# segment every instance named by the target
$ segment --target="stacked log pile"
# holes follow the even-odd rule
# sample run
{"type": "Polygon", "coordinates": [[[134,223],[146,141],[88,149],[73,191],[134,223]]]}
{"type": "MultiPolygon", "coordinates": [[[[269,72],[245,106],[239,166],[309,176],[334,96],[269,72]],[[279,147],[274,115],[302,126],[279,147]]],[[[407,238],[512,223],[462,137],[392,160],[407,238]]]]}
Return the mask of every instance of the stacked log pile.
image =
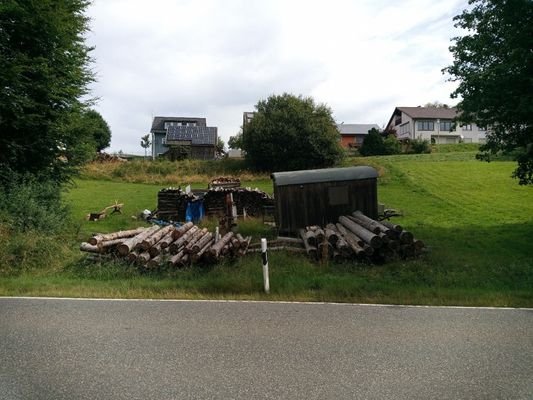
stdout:
{"type": "Polygon", "coordinates": [[[349,259],[374,263],[380,263],[392,260],[418,257],[426,247],[422,241],[414,238],[413,234],[405,230],[399,225],[386,221],[379,222],[367,217],[360,210],[349,215],[341,216],[336,224],[329,224],[324,227],[312,226],[300,230],[299,234],[303,241],[307,255],[316,260],[332,259],[338,261],[349,259]]]}
{"type": "Polygon", "coordinates": [[[158,193],[157,205],[157,217],[166,221],[184,221],[188,202],[195,199],[195,196],[191,193],[186,193],[180,188],[174,188],[171,187],[160,190],[158,193]]]}
{"type": "Polygon", "coordinates": [[[240,187],[241,183],[239,178],[227,177],[219,177],[212,180],[211,181],[208,185],[209,189],[216,188],[233,188],[240,187]]]}
{"type": "Polygon", "coordinates": [[[103,256],[112,256],[140,266],[147,269],[153,269],[165,266],[180,267],[199,262],[215,263],[227,257],[242,257],[247,251],[252,237],[243,238],[240,234],[228,233],[216,242],[214,235],[205,228],[202,229],[190,222],[189,222],[179,227],[169,225],[162,227],[155,225],[151,227],[111,233],[94,235],[87,242],[81,243],[80,250],[94,255],[93,259],[99,259],[103,256]]]}
{"type": "Polygon", "coordinates": [[[233,196],[233,202],[236,206],[238,215],[242,215],[245,208],[246,214],[253,217],[259,217],[263,215],[264,207],[273,205],[273,198],[266,193],[257,189],[241,188],[215,188],[208,191],[204,197],[204,207],[207,213],[211,213],[212,210],[225,210],[225,199],[227,194],[231,193],[233,196]]]}
{"type": "MultiPolygon", "coordinates": [[[[217,215],[224,215],[226,208],[226,194],[233,193],[233,201],[237,208],[238,214],[242,215],[245,208],[248,216],[257,217],[263,216],[264,206],[274,206],[273,198],[266,193],[257,189],[253,189],[236,187],[232,188],[224,187],[215,187],[208,190],[203,197],[204,210],[206,214],[217,215]]],[[[201,198],[192,193],[187,193],[179,188],[167,188],[159,191],[158,196],[157,217],[163,220],[170,221],[184,221],[186,212],[187,204],[191,201],[195,201],[201,198]]]]}

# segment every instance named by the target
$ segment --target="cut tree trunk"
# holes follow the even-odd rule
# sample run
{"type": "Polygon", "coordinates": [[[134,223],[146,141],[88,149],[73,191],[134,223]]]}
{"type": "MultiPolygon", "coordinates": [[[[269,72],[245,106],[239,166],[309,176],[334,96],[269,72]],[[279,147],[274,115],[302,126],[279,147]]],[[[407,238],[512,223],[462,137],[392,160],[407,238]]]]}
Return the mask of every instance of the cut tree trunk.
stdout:
{"type": "Polygon", "coordinates": [[[140,243],[147,237],[160,229],[160,226],[154,225],[146,230],[131,238],[126,240],[118,246],[118,251],[121,256],[127,256],[131,251],[135,249],[138,244],[140,243]]]}
{"type": "Polygon", "coordinates": [[[168,226],[163,227],[146,238],[139,245],[142,250],[147,250],[154,245],[160,240],[168,233],[174,230],[174,226],[170,225],[166,225],[168,226]]]}
{"type": "Polygon", "coordinates": [[[144,231],[149,228],[140,227],[132,230],[120,231],[112,233],[106,234],[99,234],[94,236],[89,239],[89,243],[92,245],[96,245],[101,242],[113,240],[117,239],[121,239],[133,237],[144,231]]]}
{"type": "Polygon", "coordinates": [[[306,252],[307,252],[308,256],[316,260],[318,259],[318,251],[316,247],[317,246],[312,246],[308,241],[306,236],[307,232],[303,229],[300,229],[299,232],[303,240],[306,252]]]}
{"type": "Polygon", "coordinates": [[[355,234],[372,247],[376,249],[382,246],[382,242],[381,238],[377,235],[371,232],[366,229],[345,216],[339,217],[339,222],[344,226],[355,234]]]}

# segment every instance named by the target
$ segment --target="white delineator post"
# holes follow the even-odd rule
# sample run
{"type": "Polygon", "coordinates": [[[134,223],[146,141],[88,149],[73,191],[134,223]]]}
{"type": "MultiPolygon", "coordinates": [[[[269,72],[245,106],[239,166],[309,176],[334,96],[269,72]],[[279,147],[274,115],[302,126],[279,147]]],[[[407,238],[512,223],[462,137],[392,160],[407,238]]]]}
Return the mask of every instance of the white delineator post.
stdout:
{"type": "Polygon", "coordinates": [[[267,250],[267,241],[265,238],[261,238],[261,247],[262,265],[263,269],[264,285],[264,291],[268,294],[270,290],[269,281],[268,261],[267,250]]]}

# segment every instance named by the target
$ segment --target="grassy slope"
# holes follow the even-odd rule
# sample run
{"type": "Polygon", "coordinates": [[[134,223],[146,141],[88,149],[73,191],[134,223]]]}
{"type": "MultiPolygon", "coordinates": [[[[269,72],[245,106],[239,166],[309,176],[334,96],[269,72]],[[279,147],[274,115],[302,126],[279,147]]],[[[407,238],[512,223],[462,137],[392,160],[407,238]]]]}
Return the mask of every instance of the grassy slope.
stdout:
{"type": "MultiPolygon", "coordinates": [[[[194,298],[253,298],[381,302],[421,304],[440,304],[533,306],[533,264],[529,241],[533,233],[533,187],[519,187],[510,177],[514,164],[509,162],[485,163],[473,161],[473,153],[442,153],[429,155],[378,157],[363,160],[371,164],[381,166],[384,175],[380,180],[379,193],[380,201],[403,212],[404,216],[396,220],[426,242],[431,252],[418,261],[390,263],[384,266],[358,266],[350,264],[318,266],[303,258],[280,253],[270,253],[272,295],[261,295],[261,271],[258,255],[251,255],[235,262],[204,269],[195,268],[184,271],[164,271],[153,274],[140,274],[133,268],[120,265],[86,265],[80,262],[71,262],[59,273],[24,274],[0,279],[0,294],[194,298]]],[[[107,231],[140,225],[130,217],[145,208],[154,208],[159,185],[149,185],[89,180],[80,180],[77,187],[66,195],[80,224],[79,240],[92,231],[107,231]],[[96,223],[82,221],[82,216],[112,203],[116,199],[125,202],[124,213],[96,223]]],[[[240,228],[257,236],[271,234],[266,229],[250,223],[240,228]]],[[[257,186],[271,192],[270,182],[264,180],[249,186],[257,186]]],[[[361,163],[361,159],[351,159],[345,163],[361,163]]]]}

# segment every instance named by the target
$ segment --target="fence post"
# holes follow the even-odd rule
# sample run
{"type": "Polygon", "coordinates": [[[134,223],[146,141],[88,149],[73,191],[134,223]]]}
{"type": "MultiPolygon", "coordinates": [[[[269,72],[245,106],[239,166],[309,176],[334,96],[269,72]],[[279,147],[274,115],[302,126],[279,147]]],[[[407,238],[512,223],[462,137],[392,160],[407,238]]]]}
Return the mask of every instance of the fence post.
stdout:
{"type": "Polygon", "coordinates": [[[268,260],[267,251],[267,242],[266,238],[262,238],[261,241],[261,247],[262,265],[263,271],[264,285],[264,289],[265,293],[269,294],[270,290],[269,281],[268,260]]]}

